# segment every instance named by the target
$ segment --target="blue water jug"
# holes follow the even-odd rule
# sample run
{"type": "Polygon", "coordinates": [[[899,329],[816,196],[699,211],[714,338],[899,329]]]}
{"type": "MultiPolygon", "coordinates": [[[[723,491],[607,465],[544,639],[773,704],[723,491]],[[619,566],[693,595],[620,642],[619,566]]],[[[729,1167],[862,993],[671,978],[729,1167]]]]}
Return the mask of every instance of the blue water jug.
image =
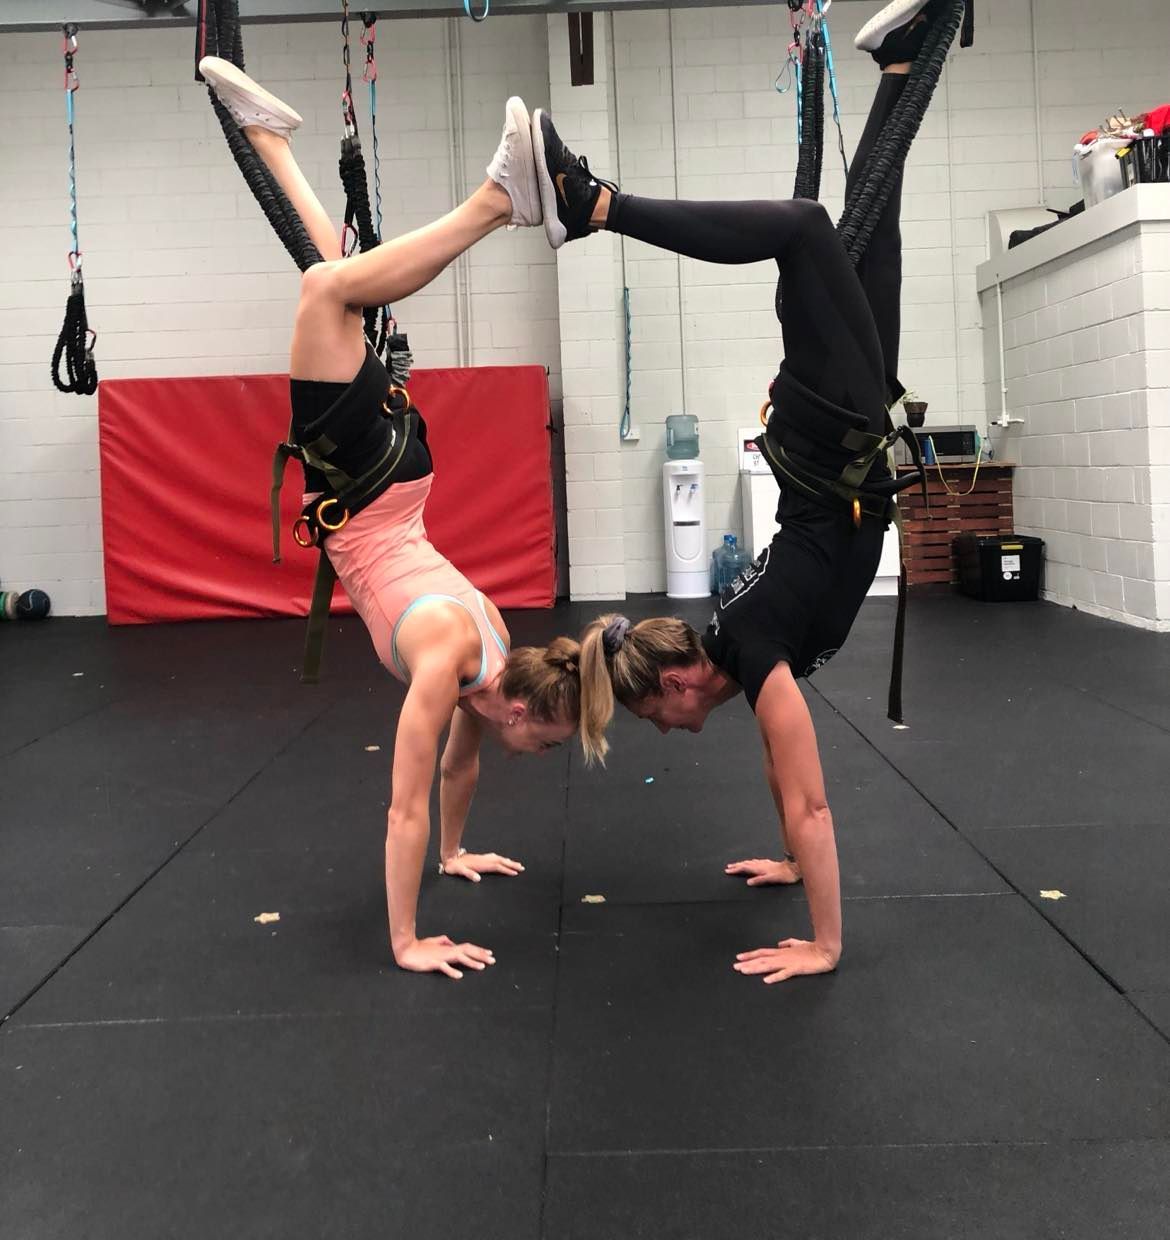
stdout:
{"type": "Polygon", "coordinates": [[[677,414],[666,417],[666,447],[668,459],[697,459],[699,455],[699,425],[697,416],[688,414],[677,414]]]}
{"type": "Polygon", "coordinates": [[[723,542],[712,554],[712,563],[711,584],[713,593],[720,594],[725,587],[724,583],[728,579],[725,566],[725,562],[736,541],[733,534],[724,534],[723,542]]]}
{"type": "Polygon", "coordinates": [[[746,548],[740,546],[734,541],[725,560],[725,565],[728,576],[728,585],[735,581],[752,564],[752,559],[746,548]]]}
{"type": "Polygon", "coordinates": [[[743,567],[746,567],[749,560],[745,553],[738,548],[736,535],[732,534],[725,534],[723,546],[716,551],[716,592],[720,594],[729,587],[743,567]]]}

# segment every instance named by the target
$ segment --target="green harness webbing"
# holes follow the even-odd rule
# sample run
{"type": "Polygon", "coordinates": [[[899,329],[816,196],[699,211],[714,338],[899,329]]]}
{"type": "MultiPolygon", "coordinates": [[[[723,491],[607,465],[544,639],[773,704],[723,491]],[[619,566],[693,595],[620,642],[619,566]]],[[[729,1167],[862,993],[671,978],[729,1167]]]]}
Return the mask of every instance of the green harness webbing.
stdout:
{"type": "MultiPolygon", "coordinates": [[[[903,725],[902,682],[907,584],[902,513],[896,499],[897,493],[916,484],[921,485],[924,501],[929,512],[925,470],[918,441],[908,427],[894,427],[887,409],[886,416],[887,434],[879,435],[854,429],[847,430],[836,443],[839,447],[856,454],[835,477],[830,477],[794,460],[781,444],[775,442],[766,430],[757,443],[781,486],[792,485],[813,499],[832,507],[841,501],[852,511],[855,526],[859,527],[864,515],[894,523],[898,533],[900,564],[897,607],[887,715],[896,725],[903,725]],[[908,444],[916,472],[893,484],[886,495],[865,490],[864,485],[877,462],[890,452],[899,439],[908,444]]],[[[809,427],[798,424],[798,428],[807,433],[809,427]]]]}
{"type": "Polygon", "coordinates": [[[395,409],[382,405],[392,423],[392,435],[386,450],[368,470],[354,478],[325,458],[337,447],[324,435],[306,445],[296,444],[291,425],[288,439],[275,447],[270,495],[273,538],[273,563],[280,563],[280,499],[287,463],[293,457],[324,475],[328,488],[305,505],[294,526],[294,537],[300,546],[318,546],[319,556],[307,624],[301,681],[308,684],[318,683],[330,605],[337,576],[324,545],[329,534],[343,527],[349,519],[386,490],[417,431],[418,416],[405,389],[392,388],[388,399],[395,401],[395,409]],[[329,515],[331,507],[338,516],[329,515]]]}
{"type": "Polygon", "coordinates": [[[331,601],[337,577],[336,572],[323,547],[319,557],[307,624],[301,678],[303,684],[318,684],[331,601]]]}

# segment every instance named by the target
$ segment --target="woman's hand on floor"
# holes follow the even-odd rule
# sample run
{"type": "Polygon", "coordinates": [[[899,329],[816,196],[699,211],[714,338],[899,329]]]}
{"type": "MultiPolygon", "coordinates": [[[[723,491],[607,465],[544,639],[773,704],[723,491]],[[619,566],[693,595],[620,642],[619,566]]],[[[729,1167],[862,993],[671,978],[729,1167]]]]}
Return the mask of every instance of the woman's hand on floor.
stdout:
{"type": "Polygon", "coordinates": [[[483,874],[499,874],[514,876],[524,872],[524,865],[518,861],[495,853],[475,854],[461,850],[457,855],[445,861],[440,862],[440,874],[455,876],[479,883],[483,874]]]}
{"type": "Polygon", "coordinates": [[[802,877],[798,864],[793,860],[751,859],[729,864],[725,867],[725,873],[732,876],[747,875],[747,885],[752,887],[766,885],[792,885],[800,882],[802,877]]]}
{"type": "Polygon", "coordinates": [[[763,948],[738,954],[734,970],[746,975],[764,975],[764,982],[769,984],[786,980],[791,977],[832,972],[838,963],[839,955],[814,942],[794,939],[781,940],[775,948],[763,948]]]}
{"type": "Polygon", "coordinates": [[[463,974],[456,965],[480,971],[496,962],[492,950],[469,943],[456,944],[449,937],[444,935],[415,941],[395,954],[396,963],[404,970],[423,973],[428,972],[441,972],[454,979],[462,978],[463,974]]]}

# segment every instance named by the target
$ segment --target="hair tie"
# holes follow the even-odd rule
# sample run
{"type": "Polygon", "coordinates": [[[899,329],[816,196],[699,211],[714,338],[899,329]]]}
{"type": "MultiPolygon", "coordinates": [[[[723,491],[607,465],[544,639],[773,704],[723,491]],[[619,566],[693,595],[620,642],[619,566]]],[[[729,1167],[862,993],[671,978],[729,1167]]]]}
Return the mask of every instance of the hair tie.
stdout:
{"type": "Polygon", "coordinates": [[[612,658],[620,650],[623,645],[631,623],[629,619],[623,616],[616,616],[603,631],[603,647],[605,655],[612,658]]]}

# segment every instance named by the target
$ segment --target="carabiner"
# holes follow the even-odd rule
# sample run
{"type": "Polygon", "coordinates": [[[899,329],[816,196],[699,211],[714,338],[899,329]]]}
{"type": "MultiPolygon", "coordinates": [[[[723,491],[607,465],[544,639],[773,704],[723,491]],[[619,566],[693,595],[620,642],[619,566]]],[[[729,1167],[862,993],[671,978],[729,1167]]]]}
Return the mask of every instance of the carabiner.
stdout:
{"type": "Polygon", "coordinates": [[[349,89],[342,92],[341,100],[344,134],[346,138],[353,138],[356,134],[357,129],[356,122],[356,115],[349,89]]]}
{"type": "Polygon", "coordinates": [[[360,15],[363,22],[363,30],[359,36],[360,42],[366,49],[366,63],[362,81],[370,85],[377,80],[377,71],[374,46],[376,37],[376,28],[377,14],[369,11],[362,11],[360,15]]]}
{"type": "Polygon", "coordinates": [[[479,23],[485,21],[490,12],[490,0],[484,0],[483,11],[478,16],[472,11],[471,4],[471,0],[464,0],[464,7],[466,15],[474,22],[479,23]]]}

